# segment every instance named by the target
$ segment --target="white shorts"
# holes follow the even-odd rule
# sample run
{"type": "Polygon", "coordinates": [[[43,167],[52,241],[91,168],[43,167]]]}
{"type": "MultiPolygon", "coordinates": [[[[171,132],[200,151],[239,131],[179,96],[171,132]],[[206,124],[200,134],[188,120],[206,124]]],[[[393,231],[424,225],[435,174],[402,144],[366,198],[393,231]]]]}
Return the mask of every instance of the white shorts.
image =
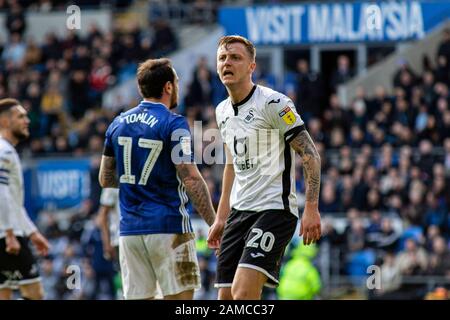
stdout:
{"type": "Polygon", "coordinates": [[[155,234],[131,236],[120,236],[119,241],[119,252],[124,299],[148,299],[157,296],[158,291],[157,285],[158,283],[163,296],[178,294],[184,291],[195,289],[199,289],[201,285],[200,272],[197,259],[195,243],[195,236],[192,232],[183,234],[155,234]]]}

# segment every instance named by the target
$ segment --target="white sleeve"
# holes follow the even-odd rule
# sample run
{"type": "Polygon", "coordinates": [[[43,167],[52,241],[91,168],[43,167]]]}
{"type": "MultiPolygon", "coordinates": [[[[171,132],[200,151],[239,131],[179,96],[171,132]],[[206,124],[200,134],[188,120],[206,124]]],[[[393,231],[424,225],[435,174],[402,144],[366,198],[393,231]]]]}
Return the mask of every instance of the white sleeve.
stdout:
{"type": "Polygon", "coordinates": [[[13,203],[9,184],[10,182],[10,169],[12,161],[7,155],[0,154],[0,227],[4,230],[13,229],[14,225],[14,211],[11,204],[13,203]]]}
{"type": "Polygon", "coordinates": [[[104,188],[102,191],[100,199],[100,204],[104,206],[113,207],[117,204],[118,200],[118,197],[119,189],[111,188],[104,188]]]}
{"type": "Polygon", "coordinates": [[[294,104],[290,98],[278,92],[273,94],[267,99],[263,110],[267,120],[273,129],[279,130],[279,134],[284,137],[285,140],[289,142],[304,128],[304,123],[300,116],[297,112],[294,104]]]}
{"type": "Polygon", "coordinates": [[[36,227],[35,225],[31,220],[28,215],[25,209],[26,208],[22,208],[20,217],[21,229],[22,230],[25,232],[26,236],[29,236],[38,229],[36,227]]]}
{"type": "Polygon", "coordinates": [[[10,194],[9,186],[2,181],[0,181],[0,204],[1,202],[0,209],[0,226],[2,230],[13,229],[14,213],[11,205],[12,201],[11,192],[10,194]]]}

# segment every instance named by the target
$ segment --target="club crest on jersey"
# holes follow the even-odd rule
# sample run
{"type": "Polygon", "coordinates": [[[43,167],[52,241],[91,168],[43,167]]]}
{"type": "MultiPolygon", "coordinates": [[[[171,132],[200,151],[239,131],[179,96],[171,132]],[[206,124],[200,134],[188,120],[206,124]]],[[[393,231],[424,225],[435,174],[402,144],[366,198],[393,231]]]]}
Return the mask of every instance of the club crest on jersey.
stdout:
{"type": "Polygon", "coordinates": [[[251,109],[250,108],[249,113],[244,119],[244,122],[249,123],[254,120],[254,111],[255,110],[251,109]]]}
{"type": "Polygon", "coordinates": [[[189,137],[181,137],[180,140],[181,147],[183,154],[187,155],[191,155],[192,151],[191,150],[191,138],[189,137]]]}
{"type": "Polygon", "coordinates": [[[295,123],[296,119],[296,118],[291,108],[287,106],[279,113],[279,115],[283,120],[286,124],[290,125],[295,123]]]}

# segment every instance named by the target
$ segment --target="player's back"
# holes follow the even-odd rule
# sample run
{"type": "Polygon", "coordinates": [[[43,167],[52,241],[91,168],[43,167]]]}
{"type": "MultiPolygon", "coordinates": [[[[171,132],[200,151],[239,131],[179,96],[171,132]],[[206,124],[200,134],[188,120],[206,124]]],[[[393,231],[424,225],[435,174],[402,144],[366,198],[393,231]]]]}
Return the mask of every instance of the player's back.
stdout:
{"type": "Polygon", "coordinates": [[[136,107],[118,116],[107,130],[105,149],[111,148],[115,156],[120,186],[120,208],[121,212],[120,235],[167,233],[183,233],[192,231],[186,206],[188,200],[184,187],[177,176],[176,169],[172,159],[172,149],[176,155],[176,148],[180,137],[190,136],[189,128],[184,118],[171,112],[162,104],[143,101],[136,107]]]}

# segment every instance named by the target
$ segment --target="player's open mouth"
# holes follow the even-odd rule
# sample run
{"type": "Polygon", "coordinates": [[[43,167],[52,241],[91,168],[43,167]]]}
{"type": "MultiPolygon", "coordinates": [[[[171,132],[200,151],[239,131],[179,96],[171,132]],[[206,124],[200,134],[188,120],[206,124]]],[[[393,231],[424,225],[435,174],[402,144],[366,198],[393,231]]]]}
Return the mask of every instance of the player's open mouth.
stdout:
{"type": "Polygon", "coordinates": [[[224,71],[223,74],[224,77],[228,75],[232,75],[234,74],[230,71],[224,71]]]}

